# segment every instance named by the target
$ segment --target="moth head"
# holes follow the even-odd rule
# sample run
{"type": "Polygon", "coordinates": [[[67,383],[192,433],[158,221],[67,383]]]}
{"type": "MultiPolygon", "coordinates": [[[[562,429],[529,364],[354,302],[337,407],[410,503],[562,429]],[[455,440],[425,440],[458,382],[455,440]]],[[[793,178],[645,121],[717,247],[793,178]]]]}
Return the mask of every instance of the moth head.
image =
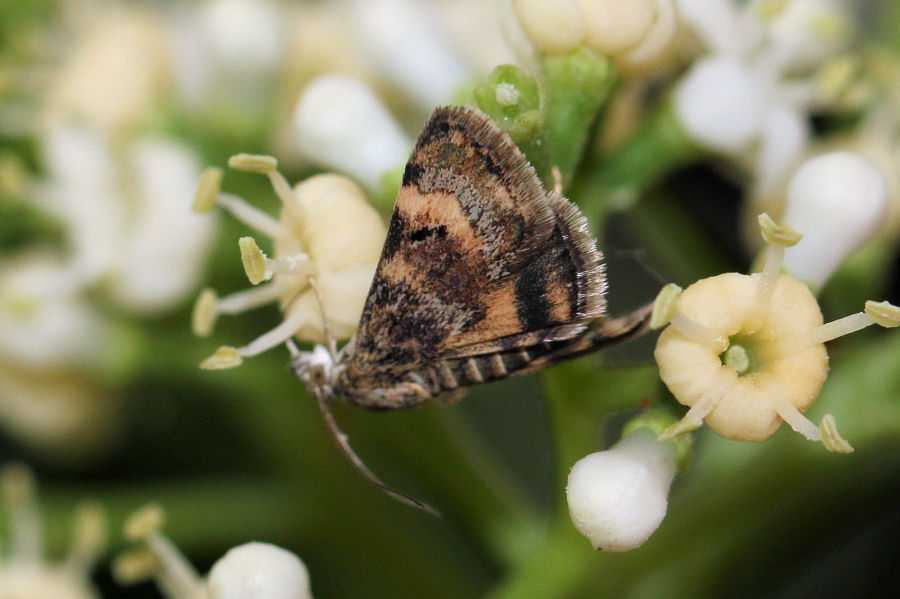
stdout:
{"type": "Polygon", "coordinates": [[[336,380],[337,373],[336,362],[325,345],[316,345],[311,352],[298,352],[290,364],[290,368],[301,380],[310,391],[320,392],[326,388],[331,388],[336,380]]]}

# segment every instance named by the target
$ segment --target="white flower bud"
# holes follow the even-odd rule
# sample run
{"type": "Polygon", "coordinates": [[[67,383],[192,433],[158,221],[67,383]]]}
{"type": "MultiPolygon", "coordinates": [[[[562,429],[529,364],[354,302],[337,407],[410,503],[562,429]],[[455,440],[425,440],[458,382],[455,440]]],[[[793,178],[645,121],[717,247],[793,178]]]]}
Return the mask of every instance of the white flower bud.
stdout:
{"type": "Polygon", "coordinates": [[[211,0],[201,8],[201,32],[205,37],[206,45],[214,60],[227,68],[250,73],[255,70],[267,70],[273,68],[281,56],[283,49],[283,17],[274,3],[263,0],[211,0]]]}
{"type": "Polygon", "coordinates": [[[754,196],[766,197],[781,187],[787,179],[787,175],[799,159],[810,137],[810,128],[804,113],[786,104],[776,104],[769,109],[763,120],[760,144],[755,166],[754,196]]]}
{"type": "Polygon", "coordinates": [[[675,107],[681,122],[687,133],[698,142],[716,150],[728,153],[735,153],[746,149],[759,134],[767,106],[760,86],[746,65],[736,59],[725,56],[714,56],[696,62],[681,81],[675,93],[675,107]]]}
{"type": "Polygon", "coordinates": [[[67,62],[47,95],[45,114],[51,122],[73,119],[86,125],[104,130],[113,130],[135,125],[149,114],[154,103],[160,99],[166,90],[172,67],[169,58],[164,29],[152,15],[140,10],[114,10],[94,22],[88,33],[71,48],[66,48],[67,62]]]}
{"type": "Polygon", "coordinates": [[[580,460],[574,465],[568,477],[567,494],[570,515],[576,528],[589,539],[595,548],[615,552],[627,551],[641,546],[659,526],[666,513],[669,488],[676,472],[676,449],[671,443],[658,441],[655,433],[647,429],[638,429],[608,450],[591,454],[580,460]]]}
{"type": "Polygon", "coordinates": [[[470,75],[470,70],[461,57],[448,43],[440,26],[427,3],[414,0],[356,0],[352,12],[360,46],[376,71],[399,87],[418,104],[430,110],[433,106],[447,103],[470,75]]]}
{"type": "Polygon", "coordinates": [[[634,46],[641,41],[653,25],[656,15],[655,0],[632,0],[628,2],[621,2],[617,0],[577,0],[586,17],[587,29],[586,44],[603,54],[616,54],[634,46]]]}
{"type": "Polygon", "coordinates": [[[377,189],[384,172],[405,162],[411,143],[385,107],[365,84],[351,77],[336,75],[325,75],[311,81],[298,101],[293,118],[294,129],[299,150],[308,159],[328,168],[352,175],[371,189],[377,189]]]}
{"type": "Polygon", "coordinates": [[[523,30],[534,46],[539,50],[552,53],[562,53],[569,52],[579,47],[583,42],[588,30],[585,13],[577,0],[513,0],[513,7],[523,30]]]}
{"type": "Polygon", "coordinates": [[[874,235],[886,214],[888,200],[886,183],[879,168],[856,153],[837,151],[820,155],[804,163],[795,173],[789,184],[787,204],[782,220],[804,234],[804,242],[786,250],[784,265],[792,275],[816,287],[821,287],[849,254],[874,235]]]}
{"type": "Polygon", "coordinates": [[[210,599],[312,599],[307,569],[300,559],[291,552],[267,543],[251,542],[231,549],[213,566],[209,574],[207,587],[210,599]]]}
{"type": "Polygon", "coordinates": [[[677,0],[679,16],[702,40],[709,50],[715,53],[738,55],[751,46],[758,31],[753,20],[746,18],[739,5],[731,0],[677,0]]]}

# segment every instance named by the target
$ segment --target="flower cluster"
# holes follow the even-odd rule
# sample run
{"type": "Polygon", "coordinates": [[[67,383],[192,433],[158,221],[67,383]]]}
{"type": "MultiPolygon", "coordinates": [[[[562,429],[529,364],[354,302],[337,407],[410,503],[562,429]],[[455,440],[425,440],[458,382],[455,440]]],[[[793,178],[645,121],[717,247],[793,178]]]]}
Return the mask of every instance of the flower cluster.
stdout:
{"type": "Polygon", "coordinates": [[[152,578],[167,599],[236,599],[247,598],[270,599],[312,599],[308,572],[302,561],[289,551],[268,543],[252,542],[232,548],[214,564],[206,578],[201,577],[186,558],[180,553],[174,543],[160,532],[164,522],[164,513],[157,505],[150,505],[134,513],[126,523],[124,533],[128,541],[144,545],[121,554],[113,564],[114,575],[121,584],[131,584],[152,578]]]}
{"type": "Polygon", "coordinates": [[[41,516],[36,500],[32,474],[25,466],[18,464],[7,464],[0,468],[0,493],[9,521],[7,529],[9,533],[8,542],[0,544],[2,558],[0,562],[0,591],[10,599],[46,597],[65,599],[99,599],[100,595],[91,583],[90,574],[105,543],[105,525],[103,511],[96,504],[84,503],[79,509],[75,520],[73,537],[68,555],[61,562],[49,562],[43,555],[43,534],[41,516]]]}
{"type": "MultiPolygon", "coordinates": [[[[896,479],[896,462],[885,458],[900,436],[898,336],[874,327],[896,327],[900,225],[900,3],[839,0],[349,0],[336,1],[226,0],[157,3],[96,0],[62,3],[7,0],[0,32],[0,462],[28,461],[49,478],[40,511],[29,469],[13,464],[0,469],[0,596],[97,599],[115,585],[152,580],[169,599],[305,599],[312,596],[309,573],[296,554],[255,541],[226,550],[234,539],[296,537],[315,551],[316,585],[342,596],[419,596],[433,588],[457,597],[708,596],[721,592],[721,573],[740,559],[748,579],[779,564],[814,563],[829,542],[893,585],[892,573],[850,538],[885,514],[884,481],[896,479]],[[531,330],[476,347],[504,352],[438,361],[424,350],[414,357],[440,384],[499,377],[516,360],[541,369],[540,380],[480,385],[477,424],[460,408],[422,409],[385,424],[316,396],[329,428],[355,467],[381,487],[337,426],[346,418],[367,459],[441,506],[446,518],[424,523],[352,478],[325,443],[313,402],[296,400],[303,387],[278,359],[248,359],[285,344],[295,356],[290,368],[308,383],[358,346],[335,347],[356,333],[411,148],[427,116],[440,105],[469,105],[487,115],[522,151],[557,209],[557,192],[577,206],[604,252],[607,314],[557,331],[580,331],[570,340],[534,340],[531,330]],[[57,534],[57,513],[68,514],[72,488],[98,498],[111,514],[124,514],[151,498],[174,508],[164,534],[162,509],[142,508],[125,523],[126,550],[111,563],[115,581],[91,574],[104,543],[103,518],[95,506],[79,508],[71,534],[57,534]],[[634,324],[650,312],[657,336],[560,364],[562,351],[584,352],[645,329],[634,324]],[[200,510],[216,510],[214,532],[189,517],[200,510]],[[319,343],[304,371],[295,343],[319,343]],[[204,555],[223,555],[205,575],[194,569],[204,555]],[[517,353],[508,340],[535,342],[517,353]]],[[[513,292],[491,296],[522,324],[527,300],[553,314],[567,293],[544,268],[524,271],[513,292]]],[[[787,568],[748,587],[762,595],[779,595],[827,575],[855,580],[832,560],[796,581],[787,568]]],[[[486,159],[485,169],[505,184],[518,178],[486,159]]],[[[491,233],[473,218],[467,224],[489,247],[491,233]]],[[[416,371],[403,384],[422,390],[416,371]]],[[[497,198],[463,197],[476,205],[497,198]]]]}

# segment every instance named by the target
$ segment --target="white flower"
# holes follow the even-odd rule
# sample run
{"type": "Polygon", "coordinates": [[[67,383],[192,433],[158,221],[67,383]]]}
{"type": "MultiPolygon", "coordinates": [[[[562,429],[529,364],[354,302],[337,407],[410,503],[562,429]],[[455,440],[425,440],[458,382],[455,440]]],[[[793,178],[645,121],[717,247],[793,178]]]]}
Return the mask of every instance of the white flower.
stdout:
{"type": "Polygon", "coordinates": [[[288,37],[286,30],[287,12],[282,4],[275,0],[208,0],[196,6],[177,12],[172,21],[172,44],[178,91],[182,99],[197,109],[228,103],[257,105],[269,99],[270,84],[287,51],[288,37]]]}
{"type": "Polygon", "coordinates": [[[74,45],[65,48],[66,59],[46,95],[43,118],[52,126],[65,122],[79,122],[88,127],[116,134],[141,123],[164,96],[168,88],[172,67],[165,33],[161,22],[151,13],[140,9],[119,7],[115,10],[93,15],[87,21],[91,26],[84,31],[77,31],[74,45]]]}
{"type": "Polygon", "coordinates": [[[5,260],[0,275],[0,360],[15,362],[29,368],[57,368],[69,365],[80,367],[96,363],[107,346],[108,326],[99,314],[79,295],[80,281],[74,274],[72,265],[46,253],[32,253],[5,260]]]}
{"type": "Polygon", "coordinates": [[[765,196],[775,191],[799,158],[810,136],[807,114],[811,109],[826,103],[829,93],[816,78],[820,69],[845,46],[851,26],[849,18],[836,3],[813,0],[788,0],[784,2],[738,4],[729,0],[679,0],[680,14],[705,44],[709,53],[694,63],[677,87],[674,95],[676,112],[687,133],[700,144],[744,162],[754,175],[754,195],[765,196]]]}
{"type": "Polygon", "coordinates": [[[61,126],[48,129],[43,140],[48,178],[35,192],[35,201],[64,220],[72,249],[70,277],[82,288],[107,281],[109,296],[122,307],[139,312],[156,312],[169,309],[181,302],[196,286],[205,252],[212,239],[214,221],[192,214],[189,207],[200,172],[198,161],[189,151],[174,142],[165,140],[137,140],[127,145],[123,156],[114,155],[111,142],[96,132],[78,127],[61,126]]]}
{"type": "Polygon", "coordinates": [[[190,211],[190,205],[201,170],[197,158],[180,144],[167,140],[137,140],[128,150],[126,167],[132,181],[130,217],[124,244],[118,251],[109,289],[110,296],[120,305],[136,312],[158,312],[174,308],[196,289],[215,227],[215,219],[203,218],[190,211]]]}
{"type": "Polygon", "coordinates": [[[314,163],[355,177],[370,189],[378,189],[384,173],[405,163],[412,144],[404,132],[368,86],[356,79],[341,75],[323,75],[310,82],[297,102],[293,118],[296,142],[303,156],[314,163]]]}
{"type": "Polygon", "coordinates": [[[59,461],[77,461],[96,455],[114,439],[120,415],[118,401],[91,380],[87,372],[95,372],[105,361],[113,339],[110,325],[80,294],[79,281],[71,264],[45,253],[29,253],[5,260],[0,273],[0,423],[10,437],[59,461]]]}
{"type": "Polygon", "coordinates": [[[415,103],[430,111],[434,106],[448,103],[463,82],[471,76],[471,71],[455,49],[448,43],[437,19],[426,4],[415,0],[354,0],[352,15],[356,33],[362,51],[376,73],[391,82],[415,103]]]}
{"type": "Polygon", "coordinates": [[[33,482],[30,471],[22,465],[5,465],[0,472],[0,490],[9,519],[9,538],[7,543],[0,543],[0,596],[4,599],[99,599],[99,594],[90,581],[90,573],[105,542],[103,513],[96,506],[84,504],[79,510],[75,524],[75,532],[69,553],[65,560],[53,564],[43,558],[43,534],[40,516],[34,495],[33,482]]]}
{"type": "Polygon", "coordinates": [[[893,327],[900,324],[900,310],[886,303],[867,302],[865,311],[825,324],[816,299],[804,283],[780,273],[785,248],[797,244],[802,236],[785,226],[778,227],[764,214],[759,219],[769,248],[762,272],[749,275],[727,273],[696,282],[681,293],[676,287],[666,287],[657,300],[651,325],[657,328],[671,322],[658,339],[655,355],[662,380],[680,403],[691,407],[686,416],[663,436],[670,437],[699,427],[704,421],[720,435],[734,440],[763,441],[773,434],[783,421],[810,440],[820,441],[831,451],[847,453],[853,449],[837,432],[832,416],[826,415],[818,428],[801,413],[813,404],[828,373],[828,356],[823,343],[872,324],[893,327]]]}
{"type": "Polygon", "coordinates": [[[280,220],[276,220],[234,196],[219,193],[220,173],[210,170],[198,192],[198,209],[205,212],[217,202],[237,218],[274,240],[274,258],[267,257],[250,236],[239,241],[245,269],[251,282],[255,284],[274,279],[264,285],[219,299],[210,289],[202,293],[195,306],[193,325],[196,334],[209,335],[218,315],[238,313],[278,300],[285,314],[284,322],[242,348],[223,348],[201,365],[206,369],[238,366],[242,357],[252,356],[283,343],[294,337],[312,341],[324,341],[328,332],[333,339],[346,339],[355,332],[387,232],[378,214],[366,201],[363,192],[350,180],[335,174],[316,175],[292,188],[276,169],[276,159],[266,156],[238,155],[228,162],[235,168],[268,175],[283,204],[280,220]]]}
{"type": "Polygon", "coordinates": [[[689,135],[700,143],[718,151],[736,153],[747,148],[756,138],[761,129],[767,107],[764,91],[750,72],[739,59],[728,56],[714,56],[696,62],[681,82],[675,92],[675,104],[682,124],[689,135]]]}
{"type": "Polygon", "coordinates": [[[588,538],[596,549],[615,552],[628,551],[642,545],[660,525],[666,513],[669,489],[676,472],[677,455],[674,444],[657,440],[657,434],[648,428],[639,428],[624,436],[613,448],[588,455],[575,463],[570,472],[566,491],[570,515],[576,529],[588,538]]]}
{"type": "Polygon", "coordinates": [[[798,230],[808,231],[802,243],[787,249],[785,253],[784,266],[789,274],[817,288],[821,288],[831,275],[850,254],[877,232],[887,213],[888,200],[885,180],[879,168],[859,155],[849,152],[837,151],[823,154],[807,161],[795,172],[788,185],[787,200],[782,219],[798,230]]]}
{"type": "Polygon", "coordinates": [[[312,599],[308,572],[302,561],[289,551],[267,543],[251,542],[231,549],[213,565],[205,581],[172,542],[160,532],[164,517],[161,509],[151,505],[133,514],[124,527],[127,540],[143,544],[146,548],[133,550],[120,556],[113,564],[113,573],[122,584],[130,584],[152,577],[167,599],[312,599]]]}

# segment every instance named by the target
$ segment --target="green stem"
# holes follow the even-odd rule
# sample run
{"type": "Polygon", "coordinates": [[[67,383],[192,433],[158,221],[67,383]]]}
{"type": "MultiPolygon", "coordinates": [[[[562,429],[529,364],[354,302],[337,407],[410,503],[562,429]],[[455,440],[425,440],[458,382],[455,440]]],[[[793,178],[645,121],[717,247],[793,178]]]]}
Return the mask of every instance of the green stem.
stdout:
{"type": "Polygon", "coordinates": [[[666,174],[698,158],[702,148],[686,137],[671,102],[664,102],[653,116],[628,139],[599,161],[576,185],[573,193],[585,213],[594,218],[608,210],[622,210],[632,206],[666,174]]]}
{"type": "MultiPolygon", "coordinates": [[[[615,78],[615,71],[611,59],[586,48],[582,48],[572,53],[564,55],[542,55],[541,60],[543,79],[543,90],[546,108],[545,114],[543,148],[548,168],[556,166],[561,174],[564,189],[571,179],[583,155],[594,121],[607,97],[615,78]]],[[[553,180],[551,173],[538,170],[545,183],[552,186],[553,180]]]]}

